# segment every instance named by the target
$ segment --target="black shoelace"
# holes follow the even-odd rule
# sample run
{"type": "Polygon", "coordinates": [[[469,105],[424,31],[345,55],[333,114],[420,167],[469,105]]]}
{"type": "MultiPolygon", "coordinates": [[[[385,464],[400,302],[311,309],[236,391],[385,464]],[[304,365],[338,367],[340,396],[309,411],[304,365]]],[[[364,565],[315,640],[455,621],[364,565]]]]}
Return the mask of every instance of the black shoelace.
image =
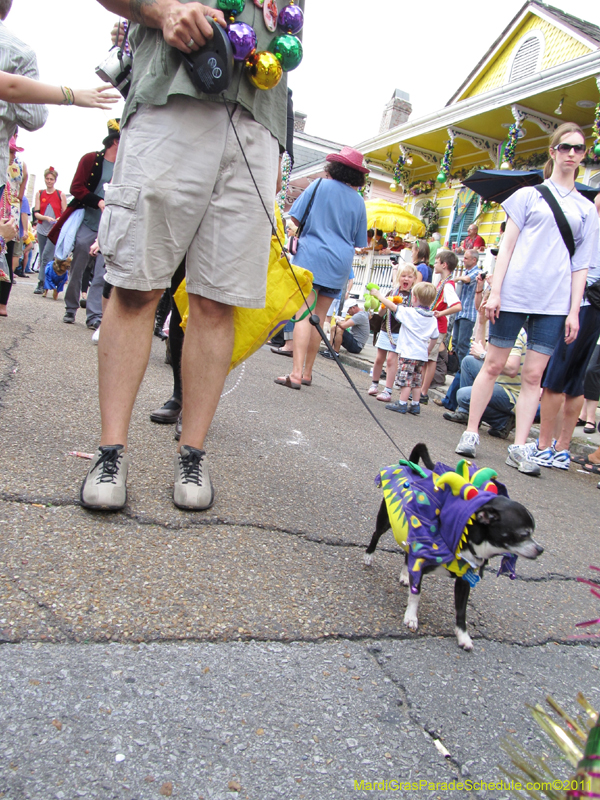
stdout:
{"type": "Polygon", "coordinates": [[[102,452],[100,457],[94,469],[98,470],[98,483],[116,483],[116,476],[118,473],[120,460],[122,456],[122,450],[115,448],[100,448],[102,452]]]}
{"type": "Polygon", "coordinates": [[[200,450],[190,448],[187,455],[180,454],[180,462],[182,473],[182,483],[192,483],[198,486],[202,486],[202,462],[205,452],[200,450]]]}

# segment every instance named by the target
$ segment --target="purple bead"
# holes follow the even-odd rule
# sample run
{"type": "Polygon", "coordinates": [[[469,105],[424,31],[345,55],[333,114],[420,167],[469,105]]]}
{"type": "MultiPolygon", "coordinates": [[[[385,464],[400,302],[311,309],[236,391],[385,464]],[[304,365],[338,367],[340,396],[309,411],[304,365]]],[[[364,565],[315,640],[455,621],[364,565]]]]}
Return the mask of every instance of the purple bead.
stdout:
{"type": "Polygon", "coordinates": [[[296,5],[288,5],[280,11],[278,19],[278,24],[281,29],[295,35],[303,28],[303,13],[301,8],[296,5]]]}
{"type": "Polygon", "coordinates": [[[241,22],[237,22],[229,25],[228,30],[228,34],[232,47],[235,61],[244,61],[252,51],[256,48],[257,42],[256,34],[253,28],[248,24],[241,22]]]}

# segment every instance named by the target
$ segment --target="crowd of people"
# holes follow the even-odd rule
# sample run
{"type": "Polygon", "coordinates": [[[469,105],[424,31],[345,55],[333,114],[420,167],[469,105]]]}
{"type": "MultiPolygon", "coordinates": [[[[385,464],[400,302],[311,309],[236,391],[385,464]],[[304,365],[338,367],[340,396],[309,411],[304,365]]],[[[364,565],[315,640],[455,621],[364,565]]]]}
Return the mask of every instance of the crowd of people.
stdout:
{"type": "MultiPolygon", "coordinates": [[[[58,171],[49,165],[31,209],[25,196],[27,169],[16,137],[18,126],[34,131],[46,121],[44,102],[107,108],[117,97],[105,89],[77,91],[38,83],[34,53],[0,25],[5,72],[0,72],[0,98],[5,99],[0,130],[5,139],[0,246],[6,253],[6,269],[0,272],[0,316],[6,316],[13,273],[24,278],[38,271],[37,295],[65,293],[64,323],[73,324],[80,307],[99,347],[99,385],[102,437],[80,492],[84,507],[114,511],[126,504],[129,457],[126,444],[131,413],[148,360],[153,332],[163,335],[155,314],[173,313],[169,335],[174,395],[150,417],[157,422],[176,423],[174,503],[185,510],[210,509],[215,496],[204,445],[230,365],[234,338],[233,307],[260,308],[264,305],[271,225],[262,200],[276,196],[278,157],[291,150],[290,97],[284,80],[265,93],[240,74],[218,103],[199,95],[175,51],[191,54],[210,40],[213,32],[204,12],[209,9],[216,24],[226,27],[222,12],[208,6],[177,4],[177,15],[168,13],[169,3],[148,5],[132,14],[127,0],[99,0],[107,9],[134,20],[134,70],[122,120],[110,120],[101,150],[83,154],[70,185],[71,202],[57,185],[58,171]],[[185,276],[189,308],[184,338],[173,297],[185,276]],[[171,47],[160,77],[150,68],[167,43],[171,47]],[[226,267],[216,252],[226,230],[230,249],[226,267]],[[200,136],[203,148],[191,146],[200,136]]],[[[577,192],[573,181],[587,149],[580,127],[567,123],[552,134],[543,187],[517,190],[503,205],[507,216],[494,275],[483,275],[478,263],[487,246],[474,222],[454,251],[443,246],[439,235],[412,243],[367,225],[365,205],[359,193],[368,172],[361,153],[349,147],[327,156],[326,175],[294,201],[289,218],[296,232],[294,260],[313,274],[312,290],[272,352],[292,358],[290,372],[275,379],[277,385],[296,390],[312,385],[314,365],[322,338],[310,318],[331,319],[326,359],[337,359],[341,350],[362,352],[373,324],[362,303],[350,297],[356,253],[398,254],[411,247],[412,265],[402,259],[388,294],[370,285],[370,296],[380,303],[377,353],[368,393],[397,413],[418,415],[427,402],[439,355],[449,339],[449,321],[459,369],[443,401],[445,418],[467,425],[455,452],[474,458],[481,420],[490,424],[490,434],[505,437],[515,427],[515,441],[508,449],[507,464],[531,476],[543,467],[568,468],[570,439],[578,422],[595,427],[596,398],[585,395],[584,378],[600,331],[600,311],[589,292],[600,276],[597,209],[577,192]],[[539,440],[526,442],[538,407],[541,420],[539,440]],[[553,265],[553,280],[547,280],[548,263],[553,265]],[[463,270],[457,275],[458,255],[463,258],[463,270]],[[560,215],[572,234],[568,242],[560,215]],[[379,386],[385,364],[385,385],[379,386]]],[[[600,470],[600,450],[590,455],[585,466],[600,470]]],[[[6,18],[12,0],[0,0],[0,17],[6,18]]],[[[266,45],[270,33],[260,27],[256,37],[266,45]]],[[[598,349],[589,369],[598,373],[598,349]]]]}

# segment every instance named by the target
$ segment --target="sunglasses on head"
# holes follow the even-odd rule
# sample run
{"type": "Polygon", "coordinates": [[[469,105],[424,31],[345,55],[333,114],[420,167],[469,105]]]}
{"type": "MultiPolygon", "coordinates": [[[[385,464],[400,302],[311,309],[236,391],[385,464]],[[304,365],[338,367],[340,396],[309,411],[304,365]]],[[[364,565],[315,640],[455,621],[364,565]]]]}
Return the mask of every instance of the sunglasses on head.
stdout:
{"type": "Polygon", "coordinates": [[[568,153],[572,150],[578,154],[583,154],[586,150],[586,144],[579,144],[561,143],[553,149],[562,153],[568,153]]]}

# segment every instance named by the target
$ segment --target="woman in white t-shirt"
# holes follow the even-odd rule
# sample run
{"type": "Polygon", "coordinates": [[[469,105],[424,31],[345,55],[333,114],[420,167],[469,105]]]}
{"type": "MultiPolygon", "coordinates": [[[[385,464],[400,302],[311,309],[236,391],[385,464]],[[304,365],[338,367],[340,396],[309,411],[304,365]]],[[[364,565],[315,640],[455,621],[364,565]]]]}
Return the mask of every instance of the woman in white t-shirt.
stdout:
{"type": "Polygon", "coordinates": [[[526,474],[539,475],[541,469],[531,458],[535,445],[525,444],[538,407],[541,379],[549,359],[562,336],[567,345],[576,339],[579,325],[579,308],[585,287],[588,267],[595,258],[598,242],[599,223],[594,205],[576,191],[575,182],[579,166],[586,153],[585,136],[580,127],[572,122],[558,127],[550,140],[549,159],[544,170],[544,182],[560,206],[572,231],[576,250],[571,258],[550,206],[534,186],[518,190],[502,204],[508,216],[505,233],[497,260],[490,294],[484,310],[490,322],[489,345],[485,362],[473,386],[468,425],[455,452],[474,458],[479,440],[477,432],[481,417],[491,397],[495,381],[501,373],[521,327],[526,325],[528,330],[528,347],[522,373],[522,385],[515,411],[516,415],[515,444],[508,447],[507,464],[526,474]]]}

